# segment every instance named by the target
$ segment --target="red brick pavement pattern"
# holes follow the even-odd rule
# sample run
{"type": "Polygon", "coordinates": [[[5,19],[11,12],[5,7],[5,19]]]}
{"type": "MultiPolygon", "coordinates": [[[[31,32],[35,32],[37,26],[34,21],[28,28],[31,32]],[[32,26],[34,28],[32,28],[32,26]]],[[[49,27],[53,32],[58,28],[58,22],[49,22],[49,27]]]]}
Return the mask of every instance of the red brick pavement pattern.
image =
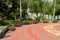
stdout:
{"type": "MultiPolygon", "coordinates": [[[[0,39],[1,40],[60,40],[60,36],[56,36],[50,33],[45,30],[44,31],[44,26],[49,25],[51,25],[51,23],[47,23],[43,24],[45,23],[39,23],[41,24],[36,24],[26,25],[21,26],[23,27],[18,27],[17,26],[16,31],[5,34],[9,37],[6,37],[2,39],[0,39]]],[[[52,25],[58,24],[56,23],[52,25]]],[[[55,27],[56,27],[56,26],[55,25],[55,27]]],[[[58,27],[59,27],[59,26],[58,25],[58,27]]],[[[57,29],[58,29],[58,28],[57,27],[57,29]]]]}
{"type": "Polygon", "coordinates": [[[59,31],[60,31],[60,25],[55,25],[54,28],[55,29],[59,31]]]}

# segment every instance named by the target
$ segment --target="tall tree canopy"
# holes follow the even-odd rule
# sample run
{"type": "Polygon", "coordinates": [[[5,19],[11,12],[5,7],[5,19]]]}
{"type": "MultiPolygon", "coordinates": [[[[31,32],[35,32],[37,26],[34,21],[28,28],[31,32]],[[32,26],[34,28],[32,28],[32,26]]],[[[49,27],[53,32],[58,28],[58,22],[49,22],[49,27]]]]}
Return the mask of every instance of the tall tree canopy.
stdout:
{"type": "Polygon", "coordinates": [[[20,4],[20,0],[0,0],[0,11],[2,14],[1,13],[2,17],[6,17],[8,19],[14,19],[15,16],[19,14],[20,4]]]}

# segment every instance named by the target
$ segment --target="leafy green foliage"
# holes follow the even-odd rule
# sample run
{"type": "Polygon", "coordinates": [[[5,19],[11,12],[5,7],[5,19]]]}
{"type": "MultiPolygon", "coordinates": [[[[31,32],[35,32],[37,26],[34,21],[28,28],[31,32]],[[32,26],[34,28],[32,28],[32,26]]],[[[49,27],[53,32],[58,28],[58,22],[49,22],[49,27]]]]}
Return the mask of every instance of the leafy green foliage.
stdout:
{"type": "Polygon", "coordinates": [[[55,15],[60,15],[60,0],[56,0],[56,11],[55,15]]]}
{"type": "Polygon", "coordinates": [[[18,15],[19,15],[20,4],[20,0],[1,0],[0,3],[0,12],[2,16],[2,17],[6,17],[6,19],[11,19],[12,18],[13,20],[15,16],[18,15]],[[13,14],[13,15],[12,16],[12,14],[13,14]]]}
{"type": "Polygon", "coordinates": [[[30,2],[29,0],[28,7],[30,8],[30,12],[38,14],[38,13],[42,11],[42,7],[43,3],[42,0],[31,0],[30,2]]]}
{"type": "Polygon", "coordinates": [[[51,4],[48,2],[46,2],[45,5],[45,14],[52,15],[53,13],[53,4],[51,4]]]}
{"type": "Polygon", "coordinates": [[[4,20],[3,22],[10,24],[14,24],[18,22],[21,22],[21,20],[4,20]]]}
{"type": "Polygon", "coordinates": [[[0,20],[0,25],[5,25],[10,24],[14,24],[18,22],[21,22],[21,20],[0,20]]]}

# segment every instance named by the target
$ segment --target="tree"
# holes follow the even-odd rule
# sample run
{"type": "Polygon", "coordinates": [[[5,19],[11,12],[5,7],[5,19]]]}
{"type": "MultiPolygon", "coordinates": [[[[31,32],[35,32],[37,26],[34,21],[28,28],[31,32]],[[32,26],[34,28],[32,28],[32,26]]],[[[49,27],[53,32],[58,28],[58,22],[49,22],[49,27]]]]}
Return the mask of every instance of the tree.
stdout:
{"type": "Polygon", "coordinates": [[[22,17],[21,8],[22,10],[21,5],[21,0],[20,1],[20,18],[22,17]]]}
{"type": "Polygon", "coordinates": [[[25,16],[26,14],[27,16],[27,4],[28,4],[27,0],[20,0],[23,1],[21,3],[21,7],[22,11],[21,9],[21,15],[25,15],[21,17],[24,19],[26,19],[25,16]]]}
{"type": "Polygon", "coordinates": [[[54,9],[53,12],[53,21],[55,17],[56,5],[56,0],[53,0],[54,9]]]}
{"type": "MultiPolygon", "coordinates": [[[[48,0],[45,4],[45,14],[47,14],[48,15],[48,19],[50,14],[51,16],[53,13],[53,6],[52,2],[48,2],[48,0]]],[[[52,20],[52,19],[51,18],[51,20],[52,20]]]]}
{"type": "Polygon", "coordinates": [[[20,4],[20,0],[0,0],[0,4],[1,2],[0,7],[0,11],[2,14],[2,16],[7,18],[8,19],[15,19],[17,13],[17,16],[19,14],[20,4]],[[13,14],[15,15],[10,15],[13,14]]]}
{"type": "Polygon", "coordinates": [[[56,3],[56,11],[55,15],[58,15],[56,16],[60,15],[60,0],[57,0],[56,3]]]}
{"type": "Polygon", "coordinates": [[[30,9],[31,14],[32,13],[35,13],[37,16],[38,18],[38,13],[42,13],[42,8],[43,4],[42,0],[30,0],[29,3],[29,5],[28,5],[30,9]]]}

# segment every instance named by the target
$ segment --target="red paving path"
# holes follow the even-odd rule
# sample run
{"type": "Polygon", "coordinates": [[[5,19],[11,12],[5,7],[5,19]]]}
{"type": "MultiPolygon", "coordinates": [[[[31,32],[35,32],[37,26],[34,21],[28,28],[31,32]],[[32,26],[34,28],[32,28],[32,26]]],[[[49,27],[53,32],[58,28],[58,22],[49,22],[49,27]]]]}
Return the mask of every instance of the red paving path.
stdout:
{"type": "Polygon", "coordinates": [[[60,32],[60,23],[54,23],[56,24],[51,23],[47,23],[43,24],[44,23],[38,23],[40,24],[36,24],[24,25],[21,27],[17,27],[15,31],[13,32],[8,33],[5,35],[9,36],[2,39],[0,39],[1,40],[60,40],[60,35],[57,36],[48,32],[45,30],[44,29],[45,26],[50,25],[54,25],[54,29],[59,30],[60,32]]]}

